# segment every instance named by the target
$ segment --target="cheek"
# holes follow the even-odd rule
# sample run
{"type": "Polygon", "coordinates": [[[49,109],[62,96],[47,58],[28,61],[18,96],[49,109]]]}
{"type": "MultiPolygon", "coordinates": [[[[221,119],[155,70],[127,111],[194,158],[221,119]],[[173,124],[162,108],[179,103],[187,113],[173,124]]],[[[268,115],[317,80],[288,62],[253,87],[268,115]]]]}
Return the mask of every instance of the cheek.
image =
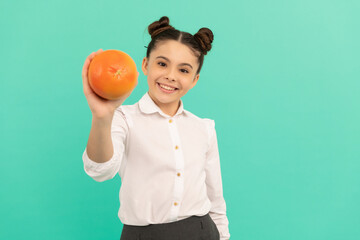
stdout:
{"type": "Polygon", "coordinates": [[[159,71],[159,70],[155,68],[154,70],[154,68],[152,69],[148,72],[148,77],[152,78],[150,79],[155,79],[159,77],[160,75],[161,77],[161,71],[159,71]]]}
{"type": "Polygon", "coordinates": [[[181,90],[184,91],[188,91],[190,88],[190,84],[187,82],[180,82],[181,90]]]}
{"type": "Polygon", "coordinates": [[[148,73],[148,81],[152,81],[156,78],[155,77],[152,71],[151,71],[149,72],[148,73]]]}

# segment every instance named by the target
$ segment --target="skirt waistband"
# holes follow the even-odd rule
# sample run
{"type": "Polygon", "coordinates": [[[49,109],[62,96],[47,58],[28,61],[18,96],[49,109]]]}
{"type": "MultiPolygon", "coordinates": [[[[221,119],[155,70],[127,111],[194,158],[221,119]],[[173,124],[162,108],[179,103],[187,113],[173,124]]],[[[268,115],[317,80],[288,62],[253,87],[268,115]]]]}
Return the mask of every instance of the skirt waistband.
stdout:
{"type": "Polygon", "coordinates": [[[178,221],[166,223],[155,224],[151,224],[144,226],[140,226],[128,225],[124,224],[124,227],[131,231],[132,230],[137,231],[153,229],[174,228],[178,228],[182,226],[199,222],[203,222],[205,220],[210,218],[210,216],[208,212],[206,215],[202,216],[192,216],[178,221]]]}

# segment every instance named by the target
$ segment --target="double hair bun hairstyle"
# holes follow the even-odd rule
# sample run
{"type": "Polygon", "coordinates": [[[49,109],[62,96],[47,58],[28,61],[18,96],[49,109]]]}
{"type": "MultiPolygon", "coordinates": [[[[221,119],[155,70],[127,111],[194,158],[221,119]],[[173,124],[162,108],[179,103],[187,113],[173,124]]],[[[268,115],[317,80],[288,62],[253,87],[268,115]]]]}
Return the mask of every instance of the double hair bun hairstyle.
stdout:
{"type": "Polygon", "coordinates": [[[157,42],[167,40],[173,40],[178,41],[184,44],[193,50],[199,61],[199,68],[197,73],[199,73],[202,65],[204,56],[211,50],[214,37],[213,32],[208,28],[204,27],[198,30],[198,32],[193,35],[187,32],[179,31],[169,24],[169,18],[166,16],[162,16],[159,20],[152,23],[148,26],[148,31],[151,37],[151,41],[147,48],[147,52],[146,56],[149,57],[151,51],[155,46],[157,42]]]}

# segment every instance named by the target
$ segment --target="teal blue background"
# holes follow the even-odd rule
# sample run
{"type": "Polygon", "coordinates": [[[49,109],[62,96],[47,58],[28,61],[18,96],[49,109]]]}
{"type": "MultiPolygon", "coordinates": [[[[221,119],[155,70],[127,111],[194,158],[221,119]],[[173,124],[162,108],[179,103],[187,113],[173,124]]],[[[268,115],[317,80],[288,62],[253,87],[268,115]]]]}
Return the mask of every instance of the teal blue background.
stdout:
{"type": "Polygon", "coordinates": [[[231,240],[353,240],[360,239],[360,109],[360,58],[359,1],[312,0],[202,1],[86,1],[54,0],[32,1],[0,1],[0,97],[1,198],[0,239],[120,239],[122,225],[117,216],[119,206],[118,193],[121,182],[118,176],[106,182],[98,183],[85,174],[81,157],[86,146],[91,124],[91,113],[83,94],[81,72],[86,56],[99,49],[119,49],[131,55],[137,64],[140,72],[139,84],[125,104],[134,104],[147,90],[146,78],[139,69],[150,38],[145,30],[149,24],[164,15],[169,16],[171,25],[179,29],[194,34],[202,27],[208,27],[215,33],[213,48],[206,57],[198,84],[183,98],[185,108],[197,115],[215,120],[219,144],[223,183],[231,240]]]}

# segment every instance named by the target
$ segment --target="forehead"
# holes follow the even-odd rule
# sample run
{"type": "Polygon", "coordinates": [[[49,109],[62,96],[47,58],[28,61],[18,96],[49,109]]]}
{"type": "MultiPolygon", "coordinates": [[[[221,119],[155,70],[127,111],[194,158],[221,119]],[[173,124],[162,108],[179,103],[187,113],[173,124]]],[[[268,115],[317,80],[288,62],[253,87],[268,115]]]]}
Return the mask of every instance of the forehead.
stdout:
{"type": "Polygon", "coordinates": [[[168,57],[170,61],[177,62],[188,62],[195,65],[196,64],[198,60],[196,56],[192,50],[187,46],[184,44],[174,40],[167,40],[165,41],[161,41],[157,43],[155,47],[150,54],[150,58],[154,59],[158,56],[163,56],[168,57]]]}

